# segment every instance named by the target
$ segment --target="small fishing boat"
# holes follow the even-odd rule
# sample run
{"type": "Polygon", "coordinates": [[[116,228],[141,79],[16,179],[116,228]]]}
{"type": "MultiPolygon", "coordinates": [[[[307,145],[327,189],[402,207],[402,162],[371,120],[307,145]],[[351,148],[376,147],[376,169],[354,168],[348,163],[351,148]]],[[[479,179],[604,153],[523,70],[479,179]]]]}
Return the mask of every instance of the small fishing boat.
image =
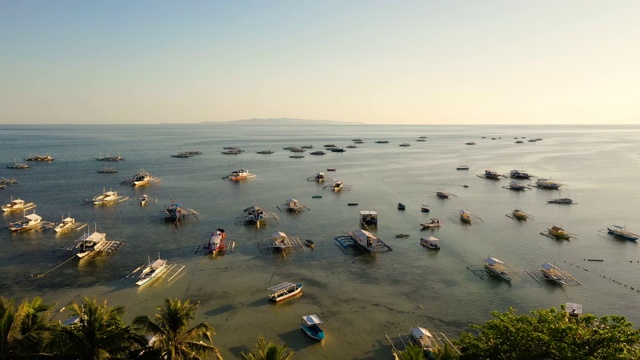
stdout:
{"type": "Polygon", "coordinates": [[[22,163],[18,163],[17,161],[14,161],[14,164],[8,165],[5,167],[8,169],[26,169],[30,168],[30,164],[29,166],[26,162],[22,163]]]}
{"type": "Polygon", "coordinates": [[[467,145],[476,145],[476,142],[470,141],[465,143],[467,145]]]}
{"type": "Polygon", "coordinates": [[[509,272],[504,263],[500,260],[492,257],[487,257],[489,258],[484,259],[484,267],[491,275],[495,275],[501,278],[510,282],[513,279],[509,272]]]}
{"type": "Polygon", "coordinates": [[[310,248],[314,248],[315,246],[315,242],[313,240],[309,239],[305,239],[304,242],[304,244],[310,248]]]}
{"type": "Polygon", "coordinates": [[[470,224],[471,222],[471,214],[469,211],[465,210],[460,210],[459,213],[460,220],[464,223],[470,224]]]}
{"type": "Polygon", "coordinates": [[[152,182],[154,182],[158,180],[160,180],[155,178],[149,173],[144,171],[145,170],[140,170],[139,173],[134,176],[131,180],[133,186],[139,186],[146,185],[152,182]]]}
{"type": "Polygon", "coordinates": [[[561,285],[567,285],[567,278],[562,271],[553,264],[545,263],[541,265],[540,270],[545,280],[549,280],[561,285]]]}
{"type": "Polygon", "coordinates": [[[496,172],[497,171],[489,170],[485,170],[484,174],[484,178],[494,180],[499,180],[501,175],[496,172]]]}
{"type": "Polygon", "coordinates": [[[563,185],[548,178],[538,178],[536,181],[535,185],[539,188],[548,189],[558,189],[563,185]]]}
{"type": "Polygon", "coordinates": [[[165,207],[165,220],[173,222],[174,224],[178,224],[179,221],[191,215],[198,217],[200,214],[193,209],[183,207],[179,204],[174,202],[165,207]]]}
{"type": "Polygon", "coordinates": [[[549,200],[548,199],[547,203],[554,204],[563,204],[561,205],[575,204],[571,198],[566,198],[566,197],[564,198],[560,198],[549,200]]]}
{"type": "Polygon", "coordinates": [[[440,245],[440,240],[437,238],[433,236],[430,236],[426,237],[420,238],[420,244],[426,248],[431,249],[438,250],[441,248],[440,245]]]}
{"type": "Polygon", "coordinates": [[[273,154],[273,151],[269,150],[261,150],[263,151],[258,151],[255,153],[262,154],[273,154]]]}
{"type": "Polygon", "coordinates": [[[224,147],[225,151],[221,152],[222,154],[229,155],[238,155],[245,151],[237,147],[224,147]]]}
{"type": "Polygon", "coordinates": [[[306,157],[303,155],[292,155],[288,157],[291,158],[295,158],[297,159],[306,157]]]}
{"type": "Polygon", "coordinates": [[[288,235],[285,233],[281,231],[274,231],[271,236],[272,245],[274,250],[285,251],[290,247],[292,246],[292,242],[288,235]]]}
{"type": "Polygon", "coordinates": [[[622,226],[616,225],[610,225],[607,229],[609,234],[622,238],[629,240],[636,241],[639,237],[639,235],[632,232],[626,229],[627,228],[622,226]]]}
{"type": "Polygon", "coordinates": [[[405,210],[406,208],[406,206],[402,203],[398,203],[397,207],[399,211],[400,210],[405,210]]]}
{"type": "Polygon", "coordinates": [[[112,167],[104,167],[104,168],[97,171],[99,173],[116,173],[119,171],[116,168],[112,167]]]}
{"type": "Polygon", "coordinates": [[[465,165],[460,165],[456,167],[456,170],[469,170],[469,166],[465,165]]]}
{"type": "Polygon", "coordinates": [[[310,152],[310,155],[317,155],[315,156],[321,155],[323,155],[327,154],[323,151],[320,150],[316,151],[310,152]]]}
{"type": "Polygon", "coordinates": [[[438,198],[447,199],[451,196],[451,194],[447,192],[442,191],[438,191],[437,190],[436,195],[438,198]]]}
{"type": "Polygon", "coordinates": [[[404,142],[406,143],[402,143],[398,145],[401,147],[407,147],[411,146],[411,144],[404,142]]]}
{"type": "Polygon", "coordinates": [[[509,186],[507,188],[510,190],[519,191],[523,191],[527,189],[528,187],[525,185],[524,185],[517,181],[511,181],[509,186]]]}
{"type": "MultiPolygon", "coordinates": [[[[309,208],[305,205],[301,203],[296,199],[292,198],[286,200],[286,202],[282,205],[285,209],[285,211],[290,212],[299,213],[309,208]]],[[[280,209],[280,206],[278,206],[278,209],[280,209]]]]}
{"type": "Polygon", "coordinates": [[[308,181],[324,182],[325,181],[333,181],[333,179],[327,177],[324,173],[325,172],[319,172],[314,176],[308,177],[307,180],[308,181]]]}
{"type": "Polygon", "coordinates": [[[171,155],[171,157],[180,158],[189,158],[193,156],[186,152],[179,152],[179,153],[171,155]]]}
{"type": "Polygon", "coordinates": [[[308,315],[302,316],[301,325],[302,330],[310,337],[316,340],[321,341],[323,340],[325,336],[323,328],[323,323],[321,319],[317,315],[313,314],[314,315],[308,315]]]}
{"type": "Polygon", "coordinates": [[[552,226],[552,227],[548,229],[548,234],[552,236],[553,237],[560,239],[564,239],[569,240],[572,236],[573,235],[562,228],[557,226],[552,226]]]}
{"type": "Polygon", "coordinates": [[[40,228],[42,224],[42,217],[34,213],[23,216],[23,220],[10,223],[9,227],[12,232],[24,232],[34,230],[36,230],[40,228]]]}
{"type": "Polygon", "coordinates": [[[427,329],[422,327],[418,326],[411,328],[411,335],[413,340],[421,347],[423,351],[431,352],[435,347],[435,341],[432,335],[427,329]]]}
{"type": "Polygon", "coordinates": [[[422,205],[421,207],[421,211],[422,213],[426,213],[430,212],[430,210],[429,205],[422,205]]]}
{"type": "Polygon", "coordinates": [[[434,218],[429,220],[431,221],[427,223],[423,223],[419,224],[421,225],[423,229],[430,229],[440,227],[442,224],[440,220],[434,218]]]}
{"type": "Polygon", "coordinates": [[[256,175],[251,173],[246,169],[242,168],[244,169],[240,169],[232,171],[226,178],[228,178],[232,181],[238,181],[247,179],[255,177],[256,175]]]}
{"type": "Polygon", "coordinates": [[[336,152],[341,153],[346,152],[346,149],[338,147],[337,147],[329,149],[333,152],[336,152]]]}
{"type": "Polygon", "coordinates": [[[386,144],[390,142],[386,140],[378,140],[376,141],[375,142],[375,143],[380,144],[386,144]]]}
{"type": "Polygon", "coordinates": [[[21,199],[11,199],[10,203],[4,204],[3,204],[1,208],[4,212],[8,213],[10,212],[28,210],[33,208],[36,206],[34,202],[27,202],[21,199]]]}
{"type": "Polygon", "coordinates": [[[410,237],[410,234],[404,233],[400,233],[395,235],[395,238],[406,238],[410,237]]]}
{"type": "Polygon", "coordinates": [[[262,208],[258,206],[251,206],[243,210],[243,214],[241,220],[246,224],[254,224],[258,227],[265,224],[268,219],[272,218],[277,219],[277,217],[274,213],[266,211],[262,208]]]}
{"type": "Polygon", "coordinates": [[[360,203],[355,203],[352,202],[347,204],[349,206],[358,206],[359,204],[360,203]]]}
{"type": "Polygon", "coordinates": [[[144,206],[149,202],[150,198],[147,194],[144,194],[140,197],[139,202],[140,206],[144,206]]]}
{"type": "Polygon", "coordinates": [[[302,293],[302,289],[303,285],[301,282],[297,284],[289,282],[286,282],[267,288],[268,293],[267,297],[269,301],[276,302],[288,299],[302,293]]]}
{"type": "Polygon", "coordinates": [[[520,179],[529,179],[534,176],[530,174],[523,170],[517,170],[515,169],[510,171],[510,176],[511,178],[520,179]]]}
{"type": "Polygon", "coordinates": [[[328,189],[336,192],[347,189],[350,189],[354,186],[350,185],[346,185],[343,181],[339,180],[337,181],[336,181],[330,185],[324,186],[323,189],[328,189]]]}
{"type": "Polygon", "coordinates": [[[327,171],[330,171],[335,172],[336,170],[336,168],[327,168],[327,171]]]}
{"type": "Polygon", "coordinates": [[[212,233],[209,241],[206,247],[207,254],[211,254],[216,255],[217,252],[225,250],[224,240],[226,239],[226,233],[224,229],[219,228],[212,233]]]}
{"type": "Polygon", "coordinates": [[[145,285],[154,279],[157,278],[168,269],[167,260],[163,259],[159,257],[153,262],[151,262],[149,257],[148,264],[142,271],[139,276],[139,280],[135,284],[139,286],[145,285]]]}
{"type": "Polygon", "coordinates": [[[529,216],[528,214],[523,211],[519,209],[514,209],[512,213],[513,218],[514,218],[518,220],[526,220],[529,216]]]}

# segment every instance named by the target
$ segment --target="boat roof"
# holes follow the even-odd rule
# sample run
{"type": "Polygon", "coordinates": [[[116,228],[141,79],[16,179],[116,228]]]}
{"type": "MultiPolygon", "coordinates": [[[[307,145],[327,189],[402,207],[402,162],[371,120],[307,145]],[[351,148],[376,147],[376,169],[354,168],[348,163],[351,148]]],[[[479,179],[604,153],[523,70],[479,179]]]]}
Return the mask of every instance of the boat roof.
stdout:
{"type": "Polygon", "coordinates": [[[275,239],[276,238],[286,238],[287,236],[284,232],[280,231],[274,231],[271,236],[271,237],[275,239]]]}
{"type": "Polygon", "coordinates": [[[33,221],[34,220],[38,220],[42,219],[42,217],[34,213],[32,214],[26,215],[25,218],[26,218],[33,221]]]}
{"type": "Polygon", "coordinates": [[[377,215],[378,213],[376,211],[370,210],[361,210],[360,213],[362,215],[377,215]]]}
{"type": "Polygon", "coordinates": [[[317,315],[313,314],[312,315],[308,315],[302,316],[302,318],[306,323],[310,325],[315,324],[320,324],[324,323],[322,321],[317,315]]]}
{"type": "Polygon", "coordinates": [[[554,265],[549,263],[545,263],[541,265],[542,268],[546,270],[556,269],[558,268],[554,265]]]}
{"type": "Polygon", "coordinates": [[[279,284],[268,288],[268,291],[271,292],[278,292],[278,291],[292,287],[296,287],[296,284],[289,282],[284,282],[279,284]]]}
{"type": "Polygon", "coordinates": [[[503,264],[505,263],[500,260],[496,258],[490,257],[484,260],[486,263],[491,265],[498,264],[503,264]]]}
{"type": "Polygon", "coordinates": [[[70,222],[74,221],[74,218],[68,217],[62,220],[64,222],[70,222]]]}
{"type": "Polygon", "coordinates": [[[358,229],[351,232],[356,237],[360,239],[374,238],[375,240],[377,237],[375,235],[368,231],[360,229],[358,229]]]}
{"type": "Polygon", "coordinates": [[[415,326],[417,327],[413,327],[411,330],[412,335],[418,339],[420,339],[426,336],[428,337],[432,337],[432,336],[428,330],[422,327],[415,326]]]}
{"type": "Polygon", "coordinates": [[[288,199],[287,198],[286,203],[295,203],[300,202],[296,199],[292,198],[288,199]]]}
{"type": "Polygon", "coordinates": [[[427,240],[432,242],[436,242],[441,240],[433,236],[429,236],[425,238],[421,238],[421,240],[427,240]]]}

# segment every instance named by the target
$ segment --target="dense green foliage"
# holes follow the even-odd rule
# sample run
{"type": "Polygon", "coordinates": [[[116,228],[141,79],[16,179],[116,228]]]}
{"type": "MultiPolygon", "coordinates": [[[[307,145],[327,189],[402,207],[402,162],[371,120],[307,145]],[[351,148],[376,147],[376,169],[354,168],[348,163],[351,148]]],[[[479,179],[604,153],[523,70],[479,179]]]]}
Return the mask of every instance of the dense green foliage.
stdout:
{"type": "Polygon", "coordinates": [[[294,352],[288,349],[288,344],[278,345],[272,342],[267,343],[264,337],[260,336],[257,342],[255,349],[249,354],[242,353],[237,358],[244,360],[289,360],[293,358],[294,352]]]}
{"type": "Polygon", "coordinates": [[[560,310],[554,308],[534,311],[526,315],[518,315],[513,308],[502,314],[496,312],[492,313],[493,319],[481,325],[472,325],[479,331],[477,335],[462,333],[457,343],[461,352],[460,360],[471,359],[477,360],[486,359],[498,360],[502,359],[543,360],[561,359],[565,360],[632,359],[640,359],[640,331],[636,329],[622,316],[607,316],[599,318],[590,314],[571,317],[562,306],[560,310]]]}

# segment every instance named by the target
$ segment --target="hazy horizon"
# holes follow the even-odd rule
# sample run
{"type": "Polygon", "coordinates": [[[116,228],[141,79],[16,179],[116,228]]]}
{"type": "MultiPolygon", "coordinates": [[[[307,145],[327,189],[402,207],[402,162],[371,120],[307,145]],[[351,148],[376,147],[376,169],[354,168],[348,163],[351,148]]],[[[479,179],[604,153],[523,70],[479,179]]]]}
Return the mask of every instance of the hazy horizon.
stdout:
{"type": "Polygon", "coordinates": [[[256,118],[322,119],[365,124],[442,125],[564,125],[632,125],[640,123],[640,49],[635,43],[640,30],[640,2],[591,0],[472,1],[412,0],[403,2],[349,1],[304,2],[138,1],[89,2],[64,0],[52,2],[0,2],[0,25],[3,55],[0,59],[0,124],[149,124],[223,122],[256,118]]]}

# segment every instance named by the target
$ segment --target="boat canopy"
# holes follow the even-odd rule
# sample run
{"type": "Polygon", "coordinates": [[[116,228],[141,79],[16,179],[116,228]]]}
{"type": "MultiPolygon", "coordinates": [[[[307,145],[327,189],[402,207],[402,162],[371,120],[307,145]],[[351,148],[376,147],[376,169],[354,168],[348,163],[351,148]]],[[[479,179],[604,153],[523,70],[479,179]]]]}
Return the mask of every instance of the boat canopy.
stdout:
{"type": "Polygon", "coordinates": [[[359,229],[355,229],[357,230],[352,231],[353,236],[364,241],[368,239],[369,238],[373,239],[377,239],[377,237],[370,232],[365,230],[359,229]]]}
{"type": "Polygon", "coordinates": [[[244,209],[243,212],[248,212],[261,211],[263,210],[259,207],[254,205],[254,206],[249,207],[244,209]]]}
{"type": "Polygon", "coordinates": [[[283,290],[285,290],[291,288],[295,288],[296,286],[296,284],[289,282],[285,282],[268,288],[269,293],[277,293],[283,290]]]}
{"type": "Polygon", "coordinates": [[[24,217],[32,221],[38,221],[42,219],[42,217],[34,213],[35,214],[29,214],[24,217]]]}
{"type": "Polygon", "coordinates": [[[420,327],[415,327],[411,329],[412,335],[417,339],[421,339],[425,337],[432,337],[432,336],[428,330],[424,328],[420,327]]]}
{"type": "Polygon", "coordinates": [[[369,210],[361,210],[360,212],[361,216],[364,215],[376,215],[377,217],[378,213],[375,211],[369,210]]]}
{"type": "Polygon", "coordinates": [[[317,315],[313,314],[314,315],[308,315],[302,316],[302,320],[309,325],[317,324],[321,324],[323,323],[322,321],[317,315]]]}
{"type": "Polygon", "coordinates": [[[284,232],[278,231],[274,231],[271,236],[272,236],[273,239],[286,238],[287,236],[284,232]]]}
{"type": "Polygon", "coordinates": [[[500,260],[495,258],[490,257],[486,259],[485,258],[485,262],[490,265],[500,264],[504,264],[505,263],[500,260]]]}
{"type": "Polygon", "coordinates": [[[549,263],[544,263],[546,264],[541,265],[542,269],[547,270],[552,270],[557,269],[556,266],[549,263]]]}

